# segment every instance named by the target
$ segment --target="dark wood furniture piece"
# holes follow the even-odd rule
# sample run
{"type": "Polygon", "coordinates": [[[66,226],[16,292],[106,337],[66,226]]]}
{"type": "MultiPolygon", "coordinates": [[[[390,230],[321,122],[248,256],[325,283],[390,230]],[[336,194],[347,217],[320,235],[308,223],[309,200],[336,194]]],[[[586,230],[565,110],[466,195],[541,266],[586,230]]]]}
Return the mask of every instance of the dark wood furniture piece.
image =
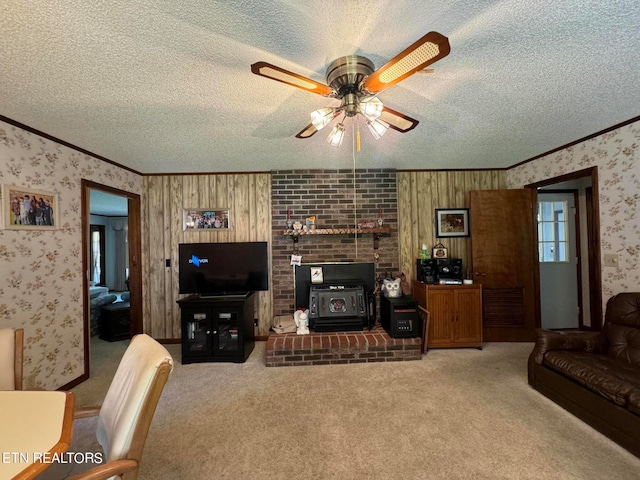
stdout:
{"type": "Polygon", "coordinates": [[[246,295],[209,297],[205,298],[194,295],[177,301],[181,310],[182,346],[182,363],[187,364],[201,362],[231,362],[240,363],[245,362],[255,346],[254,323],[254,293],[250,292],[246,295]]]}
{"type": "Polygon", "coordinates": [[[481,284],[463,285],[429,285],[413,280],[413,295],[418,302],[418,305],[428,312],[430,317],[427,346],[431,348],[452,347],[475,347],[481,349],[483,341],[482,334],[482,288],[481,284]]]}
{"type": "Polygon", "coordinates": [[[117,302],[100,307],[102,311],[99,322],[100,326],[100,338],[106,341],[112,342],[127,339],[131,337],[130,306],[130,302],[117,302]]]}

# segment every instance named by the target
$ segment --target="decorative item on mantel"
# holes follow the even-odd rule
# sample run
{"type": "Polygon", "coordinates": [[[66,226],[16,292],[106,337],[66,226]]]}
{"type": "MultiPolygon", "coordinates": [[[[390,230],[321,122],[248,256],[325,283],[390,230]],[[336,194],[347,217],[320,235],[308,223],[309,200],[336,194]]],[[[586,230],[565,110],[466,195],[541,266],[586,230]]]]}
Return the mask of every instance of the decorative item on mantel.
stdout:
{"type": "Polygon", "coordinates": [[[293,221],[291,219],[291,214],[290,207],[287,207],[287,218],[286,223],[288,231],[289,230],[291,230],[293,225],[293,221]]]}
{"type": "Polygon", "coordinates": [[[305,227],[309,230],[315,230],[316,228],[316,216],[314,215],[307,217],[305,227]]]}
{"type": "Polygon", "coordinates": [[[383,226],[382,211],[382,206],[379,206],[379,212],[377,222],[378,226],[381,227],[383,226]]]}
{"type": "Polygon", "coordinates": [[[358,221],[357,227],[360,229],[371,229],[376,227],[376,222],[370,221],[360,221],[359,223],[358,221]]]}

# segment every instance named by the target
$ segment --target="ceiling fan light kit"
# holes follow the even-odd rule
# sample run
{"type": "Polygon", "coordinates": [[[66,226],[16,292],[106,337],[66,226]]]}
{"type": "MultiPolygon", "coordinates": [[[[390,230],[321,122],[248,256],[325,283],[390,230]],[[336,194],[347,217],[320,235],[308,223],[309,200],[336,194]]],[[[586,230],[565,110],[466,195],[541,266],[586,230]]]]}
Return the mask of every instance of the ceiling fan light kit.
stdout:
{"type": "Polygon", "coordinates": [[[265,62],[258,62],[252,65],[251,69],[254,74],[266,77],[310,92],[341,100],[341,105],[335,108],[327,107],[311,111],[311,123],[296,135],[297,138],[308,138],[331,123],[341,112],[344,116],[343,121],[334,127],[327,140],[333,146],[340,146],[344,136],[344,118],[353,117],[359,114],[365,117],[369,129],[376,141],[390,128],[403,133],[411,130],[417,126],[418,121],[385,106],[376,95],[449,54],[450,50],[448,39],[437,32],[429,32],[377,70],[369,59],[358,55],[353,55],[341,57],[332,62],[327,69],[326,76],[327,85],[315,81],[265,62]]]}
{"type": "Polygon", "coordinates": [[[384,107],[383,103],[376,97],[368,99],[361,99],[359,106],[359,110],[361,114],[367,118],[367,120],[371,121],[375,120],[380,117],[384,107]]]}
{"type": "Polygon", "coordinates": [[[381,120],[375,119],[372,121],[367,121],[367,125],[373,137],[377,140],[386,133],[386,132],[390,126],[381,120]]]}
{"type": "Polygon", "coordinates": [[[331,146],[338,147],[342,144],[345,132],[345,128],[343,124],[339,122],[333,129],[327,138],[327,141],[331,146]]]}
{"type": "Polygon", "coordinates": [[[315,110],[310,114],[312,123],[314,127],[318,130],[320,130],[329,124],[335,117],[337,113],[335,109],[330,107],[326,107],[315,110]]]}

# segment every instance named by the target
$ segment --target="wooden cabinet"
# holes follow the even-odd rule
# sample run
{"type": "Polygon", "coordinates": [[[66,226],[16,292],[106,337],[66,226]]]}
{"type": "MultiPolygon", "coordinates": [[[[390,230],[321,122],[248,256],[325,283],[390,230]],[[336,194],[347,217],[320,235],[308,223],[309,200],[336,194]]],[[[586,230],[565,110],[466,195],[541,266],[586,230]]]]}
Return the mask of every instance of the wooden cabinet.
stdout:
{"type": "Polygon", "coordinates": [[[208,298],[202,298],[195,296],[188,297],[177,301],[181,309],[182,345],[182,364],[201,362],[233,362],[240,363],[245,362],[254,347],[254,293],[244,296],[224,296],[208,298]]]}
{"type": "Polygon", "coordinates": [[[419,305],[429,311],[430,321],[427,344],[428,348],[449,347],[473,347],[482,348],[482,288],[481,284],[463,285],[429,285],[413,280],[413,295],[419,305]]]}

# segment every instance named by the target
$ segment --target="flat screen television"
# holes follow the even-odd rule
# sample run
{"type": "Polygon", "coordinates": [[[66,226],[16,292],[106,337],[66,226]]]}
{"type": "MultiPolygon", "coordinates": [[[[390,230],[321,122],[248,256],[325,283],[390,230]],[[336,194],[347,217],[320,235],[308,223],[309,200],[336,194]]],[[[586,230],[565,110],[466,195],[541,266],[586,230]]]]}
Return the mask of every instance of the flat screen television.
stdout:
{"type": "Polygon", "coordinates": [[[179,244],[179,294],[197,294],[201,296],[243,295],[249,292],[268,290],[268,251],[267,242],[237,242],[233,243],[195,243],[179,244]]]}

